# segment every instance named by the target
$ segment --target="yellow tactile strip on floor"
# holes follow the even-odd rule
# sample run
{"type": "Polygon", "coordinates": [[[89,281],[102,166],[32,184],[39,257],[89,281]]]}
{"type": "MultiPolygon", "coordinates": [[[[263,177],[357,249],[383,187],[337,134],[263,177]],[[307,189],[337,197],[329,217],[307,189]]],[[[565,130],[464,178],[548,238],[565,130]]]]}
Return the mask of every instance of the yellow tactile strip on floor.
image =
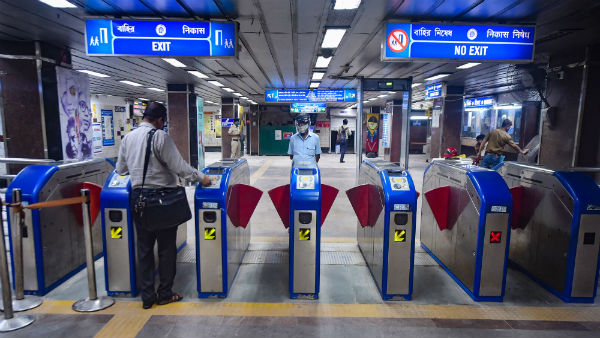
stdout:
{"type": "MultiPolygon", "coordinates": [[[[529,320],[536,321],[597,321],[600,316],[600,307],[592,306],[544,307],[518,306],[499,306],[447,305],[387,304],[321,304],[283,303],[227,303],[205,302],[183,302],[171,304],[164,306],[156,306],[149,310],[143,310],[140,302],[118,301],[114,306],[96,313],[132,316],[145,315],[167,315],[218,316],[246,316],[253,317],[257,316],[278,317],[341,317],[392,318],[428,318],[451,319],[529,320]]],[[[47,314],[75,314],[71,309],[72,301],[56,301],[46,300],[41,306],[28,312],[47,314]]]]}

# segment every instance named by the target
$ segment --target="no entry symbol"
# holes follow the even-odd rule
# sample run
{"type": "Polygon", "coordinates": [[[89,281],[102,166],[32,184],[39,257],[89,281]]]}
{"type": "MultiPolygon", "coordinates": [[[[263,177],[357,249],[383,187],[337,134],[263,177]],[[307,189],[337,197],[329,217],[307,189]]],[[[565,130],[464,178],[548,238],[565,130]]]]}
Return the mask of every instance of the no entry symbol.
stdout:
{"type": "Polygon", "coordinates": [[[400,29],[395,29],[388,35],[387,42],[389,48],[394,52],[398,53],[404,51],[408,45],[409,40],[408,35],[404,30],[400,29]]]}

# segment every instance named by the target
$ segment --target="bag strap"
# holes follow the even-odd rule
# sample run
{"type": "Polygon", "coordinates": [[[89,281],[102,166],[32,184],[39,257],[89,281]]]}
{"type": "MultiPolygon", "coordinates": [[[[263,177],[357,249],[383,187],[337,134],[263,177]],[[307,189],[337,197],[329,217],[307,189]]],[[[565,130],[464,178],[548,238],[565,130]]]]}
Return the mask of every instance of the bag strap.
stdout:
{"type": "Polygon", "coordinates": [[[148,132],[148,136],[145,154],[144,167],[143,171],[142,190],[144,185],[148,167],[149,163],[150,155],[152,151],[152,141],[153,137],[157,130],[158,129],[152,129],[152,130],[148,132]]]}

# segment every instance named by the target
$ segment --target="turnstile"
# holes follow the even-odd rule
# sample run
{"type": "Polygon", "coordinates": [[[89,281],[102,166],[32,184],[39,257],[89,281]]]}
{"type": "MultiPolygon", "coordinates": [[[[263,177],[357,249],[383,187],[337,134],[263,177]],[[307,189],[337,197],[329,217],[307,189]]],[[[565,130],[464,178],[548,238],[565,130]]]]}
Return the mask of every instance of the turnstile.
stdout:
{"type": "Polygon", "coordinates": [[[314,299],[318,298],[320,282],[320,261],[321,227],[338,193],[337,189],[321,183],[320,171],[316,163],[295,163],[291,170],[290,184],[273,189],[268,192],[284,225],[289,230],[289,290],[291,299],[300,297],[314,299]]]}
{"type": "MultiPolygon", "coordinates": [[[[82,224],[82,213],[80,204],[34,210],[25,209],[23,236],[23,259],[24,289],[26,294],[44,295],[83,268],[85,264],[85,250],[82,224]]],[[[84,181],[101,186],[110,172],[114,169],[114,165],[106,160],[100,158],[77,162],[61,162],[51,165],[31,165],[23,169],[11,183],[6,192],[6,201],[12,203],[12,189],[21,188],[23,205],[80,196],[84,181]]],[[[96,259],[102,254],[102,245],[100,220],[96,219],[92,226],[93,252],[96,259]]],[[[11,234],[12,208],[7,219],[11,234]]],[[[14,243],[10,243],[12,253],[14,243]]]]}
{"type": "MultiPolygon", "coordinates": [[[[101,193],[100,202],[103,240],[105,265],[104,264],[106,289],[109,296],[127,296],[136,297],[140,290],[139,269],[137,262],[136,230],[133,221],[129,201],[131,190],[130,175],[122,176],[113,171],[105,182],[101,193]]],[[[187,226],[183,224],[178,227],[176,241],[178,252],[186,245],[187,235],[187,226]]],[[[157,248],[155,244],[155,267],[158,263],[157,248]]]]}
{"type": "Polygon", "coordinates": [[[505,162],[496,168],[508,185],[513,196],[513,217],[509,258],[512,263],[551,292],[566,302],[593,302],[596,295],[598,280],[600,229],[600,189],[593,179],[585,173],[554,171],[540,167],[512,162],[505,162]]]}
{"type": "Polygon", "coordinates": [[[360,169],[359,186],[348,190],[347,194],[359,220],[357,233],[358,245],[384,300],[390,300],[400,297],[410,300],[412,291],[415,230],[416,225],[417,195],[411,175],[398,163],[363,160],[360,169]]]}
{"type": "Polygon", "coordinates": [[[501,176],[495,171],[470,165],[463,165],[449,161],[435,161],[428,166],[424,175],[421,225],[421,245],[449,274],[465,291],[474,301],[502,301],[504,296],[506,275],[512,201],[510,191],[501,176]]]}
{"type": "Polygon", "coordinates": [[[203,173],[211,178],[212,184],[207,187],[197,186],[195,196],[196,232],[196,259],[198,296],[202,298],[211,297],[227,297],[234,279],[248,247],[250,240],[251,230],[249,222],[253,212],[261,197],[262,191],[249,186],[250,180],[249,168],[246,159],[227,159],[211,164],[204,169],[203,173]]]}

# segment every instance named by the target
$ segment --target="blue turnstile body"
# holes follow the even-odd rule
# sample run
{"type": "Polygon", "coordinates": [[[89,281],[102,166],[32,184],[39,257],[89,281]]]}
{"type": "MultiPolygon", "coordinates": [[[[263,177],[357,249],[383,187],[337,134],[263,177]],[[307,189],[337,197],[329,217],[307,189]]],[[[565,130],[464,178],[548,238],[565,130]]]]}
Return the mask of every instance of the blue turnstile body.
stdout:
{"type": "Polygon", "coordinates": [[[249,223],[250,218],[262,194],[260,190],[249,186],[250,180],[248,162],[244,159],[226,159],[207,166],[202,172],[211,178],[212,184],[207,187],[197,186],[195,194],[197,291],[200,298],[213,297],[227,297],[238,270],[249,245],[251,229],[249,223]]]}
{"type": "Polygon", "coordinates": [[[358,244],[383,299],[390,300],[401,297],[407,300],[411,298],[412,290],[417,201],[417,194],[412,178],[409,173],[398,164],[384,161],[363,160],[360,170],[359,186],[351,189],[346,192],[359,219],[357,233],[358,244]]]}
{"type": "MultiPolygon", "coordinates": [[[[104,256],[105,284],[108,296],[128,296],[133,297],[137,296],[140,290],[140,280],[138,276],[138,270],[136,244],[136,230],[134,225],[129,201],[129,197],[132,189],[129,175],[122,176],[113,171],[105,182],[100,197],[100,210],[102,222],[102,241],[105,254],[104,256]]],[[[176,243],[179,252],[186,244],[187,226],[183,224],[178,227],[176,243]]],[[[155,245],[155,257],[157,254],[157,249],[155,245]]]]}
{"type": "Polygon", "coordinates": [[[594,302],[598,284],[600,236],[600,189],[593,179],[585,173],[556,171],[533,165],[513,162],[504,162],[495,168],[505,180],[513,196],[514,206],[509,257],[511,263],[565,302],[594,302]]]}
{"type": "Polygon", "coordinates": [[[435,161],[428,166],[424,175],[421,226],[421,245],[475,301],[502,301],[505,291],[508,250],[510,239],[510,225],[512,210],[512,199],[509,189],[500,175],[494,171],[470,165],[465,165],[451,161],[435,161]]]}
{"type": "MultiPolygon", "coordinates": [[[[24,289],[26,294],[44,295],[80,270],[85,266],[85,250],[82,223],[81,205],[76,205],[31,210],[25,209],[23,236],[23,259],[24,289]]],[[[76,162],[60,162],[50,165],[30,165],[23,169],[11,183],[6,192],[6,201],[12,203],[12,189],[19,188],[22,192],[22,200],[24,204],[32,204],[40,202],[80,196],[84,183],[90,183],[101,186],[110,172],[114,169],[114,165],[105,159],[99,158],[76,162]]],[[[102,246],[100,220],[96,219],[92,226],[93,254],[96,259],[102,255],[102,246]]],[[[12,233],[12,208],[7,219],[9,232],[12,233]]],[[[14,263],[12,259],[13,242],[10,242],[11,260],[14,274],[14,263]]]]}

